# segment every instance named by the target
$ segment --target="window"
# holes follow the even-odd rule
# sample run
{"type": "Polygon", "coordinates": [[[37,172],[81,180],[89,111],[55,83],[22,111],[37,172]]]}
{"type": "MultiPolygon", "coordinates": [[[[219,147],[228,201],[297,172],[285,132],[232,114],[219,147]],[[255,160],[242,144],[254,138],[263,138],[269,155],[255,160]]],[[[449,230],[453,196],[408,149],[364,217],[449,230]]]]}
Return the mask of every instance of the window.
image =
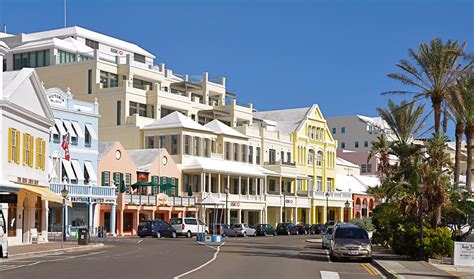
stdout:
{"type": "Polygon", "coordinates": [[[20,153],[19,149],[20,145],[20,133],[17,129],[9,128],[8,145],[9,146],[8,153],[8,161],[11,162],[18,164],[20,163],[20,153]]]}
{"type": "Polygon", "coordinates": [[[275,164],[276,160],[276,150],[274,149],[269,149],[269,164],[275,164]]]}
{"type": "Polygon", "coordinates": [[[64,64],[76,62],[76,58],[77,58],[76,54],[75,54],[60,50],[58,50],[57,63],[58,64],[64,64]]]}
{"type": "Polygon", "coordinates": [[[291,163],[291,152],[287,152],[287,163],[291,163]]]}
{"type": "Polygon", "coordinates": [[[177,155],[178,153],[178,136],[176,135],[172,135],[171,138],[171,155],[177,155]]]}
{"type": "Polygon", "coordinates": [[[185,135],[184,138],[184,154],[186,155],[190,155],[190,137],[189,135],[185,135]]]}
{"type": "Polygon", "coordinates": [[[369,142],[368,141],[364,141],[364,147],[368,147],[369,146],[369,142]]]}
{"type": "Polygon", "coordinates": [[[269,180],[269,192],[276,192],[276,184],[275,180],[269,180]]]}
{"type": "Polygon", "coordinates": [[[130,193],[131,187],[131,175],[130,173],[126,173],[125,176],[125,191],[128,193],[130,193]]]}
{"type": "Polygon", "coordinates": [[[317,176],[316,179],[316,190],[321,192],[322,190],[322,178],[321,176],[317,176]]]}
{"type": "Polygon", "coordinates": [[[147,81],[142,80],[135,78],[133,80],[133,87],[136,88],[144,90],[146,85],[150,86],[149,87],[149,90],[152,90],[153,88],[152,83],[147,81]]]}
{"type": "Polygon", "coordinates": [[[88,94],[92,94],[92,71],[90,68],[88,71],[88,94]]]}
{"type": "Polygon", "coordinates": [[[241,154],[242,162],[246,162],[247,160],[247,145],[242,145],[241,148],[241,154]]]}
{"type": "Polygon", "coordinates": [[[141,62],[141,63],[145,63],[145,56],[138,54],[134,53],[134,61],[141,62]]]}
{"type": "Polygon", "coordinates": [[[336,134],[337,128],[333,127],[332,129],[332,133],[335,134],[336,134]]]}
{"type": "Polygon", "coordinates": [[[256,147],[256,164],[260,164],[260,152],[261,148],[260,147],[256,147]]]}
{"type": "Polygon", "coordinates": [[[33,68],[38,67],[49,66],[50,64],[50,50],[48,49],[46,50],[41,50],[32,52],[28,52],[15,54],[13,56],[13,63],[14,61],[13,68],[15,70],[19,70],[25,67],[29,67],[33,68]]]}
{"type": "Polygon", "coordinates": [[[204,142],[204,156],[206,157],[210,157],[210,141],[209,139],[205,139],[204,142]]]}
{"type": "Polygon", "coordinates": [[[201,156],[200,151],[200,138],[198,137],[194,137],[194,155],[197,156],[201,156]]]}
{"type": "Polygon", "coordinates": [[[326,191],[332,191],[332,190],[333,182],[332,184],[333,179],[331,178],[327,178],[327,187],[326,191]]]}
{"type": "Polygon", "coordinates": [[[312,166],[313,165],[314,157],[314,152],[315,151],[311,150],[309,151],[308,152],[308,160],[307,158],[308,162],[307,161],[308,165],[312,166]]]}
{"type": "Polygon", "coordinates": [[[345,147],[345,142],[341,142],[341,148],[344,149],[345,149],[346,145],[345,147]]]}
{"type": "Polygon", "coordinates": [[[239,145],[236,143],[233,144],[233,148],[234,158],[233,156],[234,161],[238,161],[238,157],[239,145]]]}
{"type": "Polygon", "coordinates": [[[46,145],[45,141],[40,138],[36,138],[36,158],[35,167],[38,169],[45,170],[45,157],[46,145]]]}
{"type": "Polygon", "coordinates": [[[231,144],[229,142],[225,142],[225,159],[227,160],[231,160],[230,156],[231,150],[230,151],[231,147],[231,144]]]}
{"type": "Polygon", "coordinates": [[[166,148],[166,137],[164,136],[159,136],[159,148],[166,148]]]}
{"type": "Polygon", "coordinates": [[[146,139],[145,148],[155,148],[155,137],[151,136],[147,136],[146,139]]]}
{"type": "Polygon", "coordinates": [[[103,71],[100,71],[100,83],[102,84],[102,88],[117,87],[118,87],[118,75],[116,74],[111,73],[103,71]]]}
{"type": "Polygon", "coordinates": [[[285,153],[286,152],[282,151],[280,153],[280,162],[283,163],[284,161],[285,153]]]}
{"type": "Polygon", "coordinates": [[[253,163],[253,146],[249,146],[248,155],[248,161],[249,163],[253,163]]]}
{"type": "Polygon", "coordinates": [[[102,173],[101,182],[102,186],[110,186],[110,172],[106,171],[105,171],[103,172],[102,173]]]}
{"type": "Polygon", "coordinates": [[[131,116],[135,114],[139,114],[138,115],[143,117],[147,117],[147,106],[148,105],[135,102],[130,101],[129,104],[129,115],[131,116]]]}
{"type": "Polygon", "coordinates": [[[121,101],[119,100],[117,100],[116,105],[116,125],[119,126],[121,125],[121,101]]]}
{"type": "Polygon", "coordinates": [[[86,40],[86,45],[94,49],[99,49],[99,42],[93,40],[87,39],[86,40]]]}
{"type": "Polygon", "coordinates": [[[322,165],[323,155],[321,151],[318,151],[317,155],[316,164],[319,167],[323,166],[322,165]]]}
{"type": "MultiPolygon", "coordinates": [[[[113,175],[113,182],[116,187],[116,193],[120,193],[122,189],[121,190],[123,176],[122,173],[116,172],[114,172],[113,175]]],[[[146,187],[142,187],[140,188],[144,188],[146,187]]]]}
{"type": "Polygon", "coordinates": [[[33,160],[34,154],[33,156],[34,151],[33,140],[33,136],[30,135],[25,133],[24,135],[23,133],[23,165],[30,166],[28,167],[33,167],[33,160]]]}
{"type": "Polygon", "coordinates": [[[361,173],[371,173],[372,171],[372,164],[361,164],[361,173]]]}
{"type": "Polygon", "coordinates": [[[355,141],[355,145],[354,143],[355,148],[359,148],[359,141],[355,141]]]}
{"type": "Polygon", "coordinates": [[[341,133],[345,133],[346,130],[345,127],[341,127],[341,133]]]}

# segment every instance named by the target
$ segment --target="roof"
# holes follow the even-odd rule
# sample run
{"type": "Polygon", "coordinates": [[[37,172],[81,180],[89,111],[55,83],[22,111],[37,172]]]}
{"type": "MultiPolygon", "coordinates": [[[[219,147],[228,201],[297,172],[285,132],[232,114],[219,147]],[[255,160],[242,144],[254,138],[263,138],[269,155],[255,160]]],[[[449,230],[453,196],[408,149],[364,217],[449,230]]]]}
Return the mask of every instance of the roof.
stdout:
{"type": "Polygon", "coordinates": [[[200,202],[196,204],[205,205],[222,205],[225,203],[219,200],[220,199],[215,198],[211,195],[209,195],[200,202]]]}
{"type": "Polygon", "coordinates": [[[208,128],[217,134],[222,134],[236,137],[247,138],[247,136],[237,131],[218,120],[216,119],[212,121],[203,126],[207,128],[208,128]]]}
{"type": "Polygon", "coordinates": [[[134,162],[137,167],[138,168],[142,170],[149,170],[150,165],[155,161],[157,157],[159,157],[161,153],[161,149],[136,149],[134,150],[127,150],[128,155],[129,155],[134,162]]]}
{"type": "Polygon", "coordinates": [[[220,159],[199,157],[195,157],[179,167],[183,170],[194,170],[216,172],[238,175],[251,176],[259,177],[263,177],[270,171],[265,170],[261,167],[252,165],[245,164],[237,162],[220,159]]]}
{"type": "Polygon", "coordinates": [[[190,118],[176,111],[164,117],[151,124],[143,126],[143,129],[155,129],[178,128],[184,128],[202,131],[209,132],[213,131],[201,125],[190,118]]]}
{"type": "Polygon", "coordinates": [[[100,142],[98,145],[98,158],[100,159],[103,157],[114,147],[117,142],[100,142]]]}
{"type": "Polygon", "coordinates": [[[83,53],[81,54],[87,53],[93,56],[94,49],[93,49],[81,42],[75,39],[71,38],[62,39],[56,38],[52,38],[45,40],[38,40],[24,43],[12,49],[14,51],[19,51],[28,49],[36,47],[40,47],[53,46],[60,49],[73,53],[83,53]]]}
{"type": "Polygon", "coordinates": [[[356,168],[360,168],[360,166],[344,159],[339,157],[336,157],[336,165],[340,165],[345,166],[356,168]]]}
{"type": "Polygon", "coordinates": [[[311,107],[306,107],[302,108],[298,108],[268,111],[254,112],[253,115],[255,118],[265,120],[263,119],[276,121],[276,130],[281,131],[286,133],[290,133],[296,130],[307,114],[310,111],[311,107]]]}
{"type": "Polygon", "coordinates": [[[352,175],[336,174],[336,178],[335,183],[336,189],[345,192],[349,192],[357,194],[367,194],[368,187],[374,187],[380,184],[380,180],[376,177],[368,176],[356,175],[352,175]]]}

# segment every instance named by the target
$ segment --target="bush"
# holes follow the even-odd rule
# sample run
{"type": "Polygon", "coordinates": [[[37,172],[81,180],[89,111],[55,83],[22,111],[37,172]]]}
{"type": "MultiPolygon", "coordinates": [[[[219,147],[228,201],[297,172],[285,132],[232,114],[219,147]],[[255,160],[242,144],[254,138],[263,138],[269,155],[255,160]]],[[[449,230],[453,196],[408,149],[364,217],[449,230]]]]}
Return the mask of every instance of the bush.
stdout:
{"type": "Polygon", "coordinates": [[[452,235],[450,230],[446,227],[439,227],[436,229],[424,228],[424,239],[425,255],[432,258],[438,258],[446,256],[452,256],[454,249],[454,242],[451,237],[452,235]]]}
{"type": "Polygon", "coordinates": [[[350,222],[351,223],[359,226],[367,230],[368,231],[372,231],[374,230],[374,226],[373,226],[371,218],[367,218],[369,219],[351,219],[350,222]]]}
{"type": "Polygon", "coordinates": [[[399,224],[404,223],[402,214],[400,212],[399,208],[395,204],[389,203],[383,203],[374,208],[371,220],[374,230],[372,241],[375,244],[379,244],[383,246],[393,248],[393,236],[395,232],[399,229],[399,224]]]}

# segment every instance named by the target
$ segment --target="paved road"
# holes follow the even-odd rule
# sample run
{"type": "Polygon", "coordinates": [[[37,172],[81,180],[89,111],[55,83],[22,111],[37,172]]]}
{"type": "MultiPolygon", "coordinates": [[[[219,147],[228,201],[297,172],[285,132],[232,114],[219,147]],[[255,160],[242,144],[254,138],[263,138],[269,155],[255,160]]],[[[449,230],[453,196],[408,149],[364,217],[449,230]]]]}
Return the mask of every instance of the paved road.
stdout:
{"type": "Polygon", "coordinates": [[[220,252],[216,254],[216,248],[198,244],[194,240],[182,238],[174,239],[157,239],[147,238],[143,240],[137,238],[119,239],[115,241],[109,241],[104,248],[85,252],[70,253],[18,260],[9,260],[5,262],[0,262],[0,279],[32,278],[67,279],[99,278],[103,279],[110,278],[118,279],[123,278],[172,278],[190,271],[205,264],[217,255],[214,261],[198,270],[182,278],[288,278],[369,278],[373,272],[370,265],[366,264],[345,262],[331,263],[328,258],[326,250],[322,249],[319,244],[305,242],[306,236],[278,236],[279,237],[235,238],[227,238],[225,245],[220,247],[220,252]]]}
{"type": "Polygon", "coordinates": [[[220,251],[215,261],[195,272],[183,277],[184,278],[224,278],[228,279],[235,278],[324,278],[382,278],[376,273],[371,265],[366,263],[342,262],[334,263],[330,261],[326,250],[322,248],[320,243],[309,243],[304,240],[309,237],[301,236],[278,236],[276,237],[238,238],[227,239],[225,244],[220,247],[220,251]]]}

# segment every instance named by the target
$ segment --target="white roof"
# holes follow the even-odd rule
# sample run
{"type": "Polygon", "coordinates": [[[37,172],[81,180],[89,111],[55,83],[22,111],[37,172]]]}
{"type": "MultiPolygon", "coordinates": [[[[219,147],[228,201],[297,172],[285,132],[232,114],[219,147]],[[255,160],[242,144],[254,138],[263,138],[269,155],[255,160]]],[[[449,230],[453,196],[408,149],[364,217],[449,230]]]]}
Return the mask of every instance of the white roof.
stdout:
{"type": "Polygon", "coordinates": [[[196,203],[202,205],[222,205],[225,203],[215,198],[211,195],[209,195],[200,202],[196,203]]]}
{"type": "Polygon", "coordinates": [[[336,189],[345,192],[349,192],[357,194],[367,194],[368,186],[372,187],[376,186],[380,184],[380,180],[376,177],[356,175],[352,175],[336,174],[336,178],[335,183],[336,189]]]}
{"type": "Polygon", "coordinates": [[[236,137],[247,138],[247,136],[237,131],[218,120],[216,119],[212,121],[203,126],[207,128],[208,128],[217,134],[222,134],[236,137]]]}
{"type": "Polygon", "coordinates": [[[182,170],[193,170],[214,172],[246,176],[263,177],[267,174],[268,170],[264,170],[262,167],[232,161],[220,159],[198,157],[194,157],[193,159],[185,163],[180,166],[182,170]]]}
{"type": "Polygon", "coordinates": [[[52,39],[34,41],[28,42],[21,45],[12,49],[13,52],[19,51],[26,50],[34,48],[54,46],[54,47],[68,52],[75,53],[83,53],[81,54],[87,53],[93,55],[95,49],[93,49],[81,42],[73,38],[60,39],[58,38],[50,38],[52,39]]]}
{"type": "Polygon", "coordinates": [[[190,118],[176,111],[166,116],[151,124],[143,126],[143,129],[155,129],[178,128],[184,128],[196,130],[210,132],[214,132],[208,128],[201,125],[190,118]]]}
{"type": "Polygon", "coordinates": [[[389,127],[387,123],[380,117],[371,117],[360,115],[356,115],[359,119],[366,123],[377,127],[381,129],[385,129],[389,127]]]}
{"type": "Polygon", "coordinates": [[[342,158],[338,157],[336,157],[336,164],[338,165],[347,166],[355,168],[360,168],[360,166],[353,163],[342,158]]]}
{"type": "Polygon", "coordinates": [[[268,111],[254,112],[253,115],[255,118],[263,120],[272,120],[276,125],[276,130],[281,131],[287,133],[291,133],[296,130],[297,130],[300,124],[307,114],[310,111],[311,107],[306,107],[302,108],[288,109],[268,111]]]}

